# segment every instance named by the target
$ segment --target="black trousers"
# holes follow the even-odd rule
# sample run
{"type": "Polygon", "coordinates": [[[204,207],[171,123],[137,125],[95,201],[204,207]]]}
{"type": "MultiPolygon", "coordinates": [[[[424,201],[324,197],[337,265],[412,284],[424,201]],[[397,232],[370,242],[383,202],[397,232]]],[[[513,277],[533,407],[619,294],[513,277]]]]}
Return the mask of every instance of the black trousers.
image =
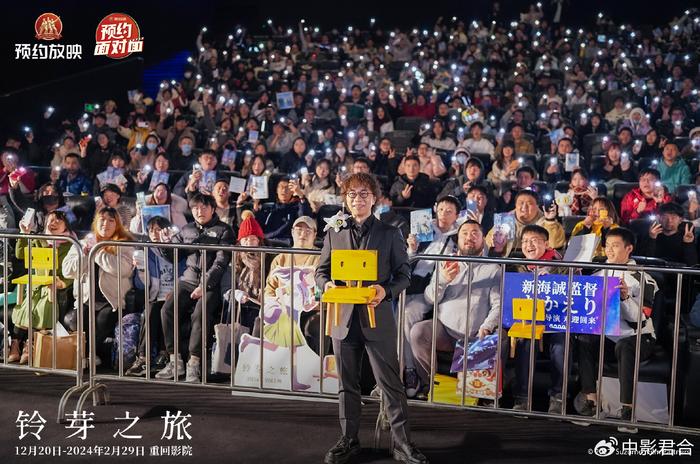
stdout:
{"type": "MultiPolygon", "coordinates": [[[[604,356],[615,356],[618,366],[618,377],[620,385],[620,401],[624,404],[632,404],[636,343],[636,335],[619,339],[618,342],[605,338],[604,356]]],[[[582,393],[596,393],[600,339],[599,335],[577,335],[579,355],[579,367],[582,389],[582,393]]],[[[651,334],[642,334],[640,344],[640,362],[652,357],[655,341],[651,334]]]]}
{"type": "MultiPolygon", "coordinates": [[[[155,346],[159,352],[164,344],[163,339],[163,331],[161,319],[161,311],[164,301],[150,302],[150,313],[148,315],[150,330],[150,341],[151,351],[155,346]]],[[[145,357],[147,349],[146,344],[146,328],[145,313],[142,316],[142,322],[139,335],[139,342],[138,355],[145,357]]]]}
{"type": "Polygon", "coordinates": [[[339,377],[339,417],[343,435],[349,438],[358,438],[361,412],[361,391],[360,386],[363,349],[366,350],[377,383],[384,395],[387,413],[395,442],[401,444],[410,442],[410,432],[408,422],[408,411],[406,393],[399,375],[399,366],[395,336],[380,340],[366,340],[362,333],[358,310],[354,308],[348,335],[344,340],[332,339],[339,377]]]}
{"type": "MultiPolygon", "coordinates": [[[[118,312],[113,309],[110,303],[97,301],[94,306],[95,308],[95,337],[96,353],[101,359],[105,360],[111,358],[111,344],[107,347],[103,345],[107,337],[115,337],[115,330],[118,320],[118,312]]],[[[89,307],[86,303],[84,306],[84,326],[87,332],[89,317],[89,307]]],[[[89,350],[89,337],[86,337],[86,343],[89,350]]]]}
{"type": "MultiPolygon", "coordinates": [[[[211,344],[213,323],[216,313],[220,310],[221,300],[220,290],[218,286],[204,293],[200,299],[194,300],[189,296],[198,285],[184,281],[179,281],[178,296],[178,315],[180,324],[188,315],[191,322],[188,350],[191,355],[200,357],[205,356],[202,352],[202,301],[206,299],[207,314],[206,331],[207,349],[211,344]]],[[[174,354],[174,320],[175,316],[174,305],[174,292],[166,300],[161,309],[161,318],[166,349],[169,354],[174,354]]]]}

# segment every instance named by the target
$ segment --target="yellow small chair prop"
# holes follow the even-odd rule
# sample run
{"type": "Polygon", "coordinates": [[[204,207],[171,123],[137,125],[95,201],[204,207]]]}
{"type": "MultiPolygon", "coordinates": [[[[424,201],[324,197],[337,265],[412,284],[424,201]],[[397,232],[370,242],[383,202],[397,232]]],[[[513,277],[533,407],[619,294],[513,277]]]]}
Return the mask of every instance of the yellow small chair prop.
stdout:
{"type": "MultiPolygon", "coordinates": [[[[377,260],[378,252],[374,250],[332,250],[331,255],[331,280],[352,281],[357,281],[357,286],[334,287],[325,291],[321,298],[322,303],[327,303],[326,336],[331,334],[331,310],[334,314],[333,317],[334,325],[338,326],[340,322],[340,304],[367,304],[375,298],[376,290],[370,287],[362,287],[362,281],[377,281],[377,260]]],[[[370,328],[376,328],[375,312],[374,308],[367,306],[370,328]]]]}
{"type": "MultiPolygon", "coordinates": [[[[532,324],[526,321],[532,321],[532,317],[534,300],[526,298],[514,298],[512,302],[513,320],[517,320],[508,331],[508,335],[511,339],[511,356],[514,352],[515,346],[515,341],[517,338],[532,339],[532,324]]],[[[538,299],[535,317],[535,322],[543,322],[545,319],[545,301],[542,299],[538,299]]],[[[535,339],[541,341],[545,326],[542,324],[535,323],[535,339]]]]}
{"type": "MultiPolygon", "coordinates": [[[[32,247],[31,252],[31,267],[30,269],[29,250],[28,246],[24,251],[24,258],[25,266],[28,270],[28,274],[15,278],[11,282],[17,285],[29,285],[29,273],[31,273],[33,287],[52,285],[54,277],[48,274],[53,271],[54,265],[54,252],[53,248],[32,247]],[[39,274],[37,271],[46,271],[39,274]]],[[[18,303],[21,303],[22,292],[19,292],[18,303]]]]}

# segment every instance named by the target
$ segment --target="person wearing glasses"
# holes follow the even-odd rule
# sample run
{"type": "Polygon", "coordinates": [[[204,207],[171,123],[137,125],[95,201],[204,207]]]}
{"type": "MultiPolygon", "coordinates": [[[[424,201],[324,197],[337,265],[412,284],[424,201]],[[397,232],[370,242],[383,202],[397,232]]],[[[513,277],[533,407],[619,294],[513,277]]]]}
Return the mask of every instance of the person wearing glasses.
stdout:
{"type": "Polygon", "coordinates": [[[376,326],[370,329],[366,305],[341,305],[340,324],[332,326],[331,336],[339,378],[339,415],[342,434],[338,441],[325,456],[325,463],[345,463],[352,456],[360,453],[359,433],[361,401],[360,381],[363,350],[367,352],[374,375],[386,401],[386,409],[394,440],[393,458],[403,462],[420,464],[428,461],[411,442],[408,421],[408,413],[406,393],[400,377],[396,343],[397,329],[392,307],[402,291],[408,287],[410,280],[410,271],[405,241],[399,229],[377,220],[372,211],[379,195],[379,186],[371,174],[358,173],[351,176],[343,183],[342,195],[351,216],[338,227],[329,229],[325,236],[319,264],[316,273],[316,285],[325,291],[338,284],[331,280],[331,251],[345,249],[378,250],[378,279],[363,284],[376,289],[376,295],[368,306],[375,308],[376,326]]]}
{"type": "MultiPolygon", "coordinates": [[[[562,391],[564,363],[565,334],[560,332],[550,333],[545,332],[543,336],[544,343],[548,346],[550,361],[551,386],[548,393],[550,398],[548,412],[552,414],[561,414],[562,404],[562,391]]],[[[531,224],[523,228],[521,238],[522,249],[525,259],[547,261],[561,261],[562,257],[556,250],[550,247],[550,239],[549,232],[542,226],[531,224]]],[[[515,351],[516,377],[513,395],[514,399],[514,410],[527,411],[527,402],[529,382],[530,352],[530,339],[517,339],[515,351]]],[[[531,277],[536,270],[538,278],[547,274],[568,274],[567,268],[558,266],[554,263],[550,266],[523,265],[517,266],[517,272],[531,274],[531,277]]],[[[537,348],[534,355],[537,356],[537,348]]]]}

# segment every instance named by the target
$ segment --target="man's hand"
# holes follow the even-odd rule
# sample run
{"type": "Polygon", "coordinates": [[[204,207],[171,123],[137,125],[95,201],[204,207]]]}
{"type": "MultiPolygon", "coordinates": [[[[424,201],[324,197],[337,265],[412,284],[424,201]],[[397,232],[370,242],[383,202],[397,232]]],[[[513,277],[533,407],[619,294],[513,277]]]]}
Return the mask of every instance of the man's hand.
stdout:
{"type": "Polygon", "coordinates": [[[197,170],[192,173],[192,174],[189,179],[186,190],[190,192],[193,192],[197,190],[199,183],[199,182],[203,176],[203,172],[201,170],[197,170]]]}
{"type": "MultiPolygon", "coordinates": [[[[651,239],[656,239],[658,236],[663,230],[662,226],[658,222],[654,222],[651,227],[649,231],[649,235],[651,239]]],[[[684,239],[685,241],[685,236],[684,239]]]]}
{"type": "Polygon", "coordinates": [[[416,252],[418,248],[418,243],[416,238],[414,234],[409,234],[407,238],[407,242],[408,248],[409,249],[411,253],[416,253],[416,252]]]}
{"type": "Polygon", "coordinates": [[[638,204],[636,211],[640,214],[646,209],[647,203],[645,199],[642,199],[638,204]]]}
{"type": "Polygon", "coordinates": [[[440,269],[440,275],[441,279],[447,283],[451,283],[456,277],[460,270],[460,266],[458,262],[454,261],[448,261],[443,264],[440,269]]]}
{"type": "Polygon", "coordinates": [[[629,289],[623,277],[620,281],[620,283],[616,288],[620,288],[620,297],[621,301],[623,301],[629,298],[629,289]]]}
{"type": "Polygon", "coordinates": [[[412,193],[413,185],[409,184],[407,184],[402,191],[401,194],[404,199],[408,199],[410,198],[412,193]]]}
{"type": "Polygon", "coordinates": [[[201,286],[197,286],[190,295],[191,299],[196,300],[200,299],[202,296],[202,291],[201,286]]]}
{"type": "Polygon", "coordinates": [[[332,281],[327,281],[324,287],[324,292],[331,288],[335,288],[336,286],[336,284],[332,281]]]}
{"type": "Polygon", "coordinates": [[[373,308],[375,307],[383,301],[386,296],[386,292],[383,287],[377,284],[372,284],[374,285],[370,285],[370,288],[374,288],[376,291],[375,297],[369,302],[368,307],[372,307],[373,308]]]}
{"type": "Polygon", "coordinates": [[[686,243],[693,243],[695,239],[694,225],[690,224],[686,224],[684,233],[683,238],[683,242],[686,243]]]}

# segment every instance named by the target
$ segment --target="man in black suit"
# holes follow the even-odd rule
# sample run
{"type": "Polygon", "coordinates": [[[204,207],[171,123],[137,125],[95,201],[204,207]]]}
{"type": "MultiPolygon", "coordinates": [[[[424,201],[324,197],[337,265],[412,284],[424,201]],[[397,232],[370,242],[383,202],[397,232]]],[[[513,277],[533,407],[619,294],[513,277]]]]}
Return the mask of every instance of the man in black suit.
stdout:
{"type": "Polygon", "coordinates": [[[331,334],[340,383],[339,402],[339,415],[343,435],[337,443],[325,456],[325,462],[330,464],[343,463],[361,450],[358,438],[361,409],[360,383],[362,352],[366,348],[374,375],[386,399],[388,415],[394,439],[393,457],[397,460],[414,464],[424,464],[428,461],[411,443],[407,415],[407,401],[405,391],[400,378],[396,344],[397,330],[391,304],[410,283],[410,272],[405,242],[399,230],[376,219],[371,213],[379,194],[379,186],[371,174],[358,173],[351,176],[343,185],[343,195],[352,217],[347,220],[347,225],[329,230],[325,237],[320,261],[316,273],[316,281],[319,288],[326,290],[337,285],[330,279],[331,269],[331,250],[348,249],[378,250],[377,281],[367,283],[376,290],[376,295],[369,305],[375,308],[376,327],[370,329],[366,305],[341,305],[340,325],[333,326],[331,334]]]}

